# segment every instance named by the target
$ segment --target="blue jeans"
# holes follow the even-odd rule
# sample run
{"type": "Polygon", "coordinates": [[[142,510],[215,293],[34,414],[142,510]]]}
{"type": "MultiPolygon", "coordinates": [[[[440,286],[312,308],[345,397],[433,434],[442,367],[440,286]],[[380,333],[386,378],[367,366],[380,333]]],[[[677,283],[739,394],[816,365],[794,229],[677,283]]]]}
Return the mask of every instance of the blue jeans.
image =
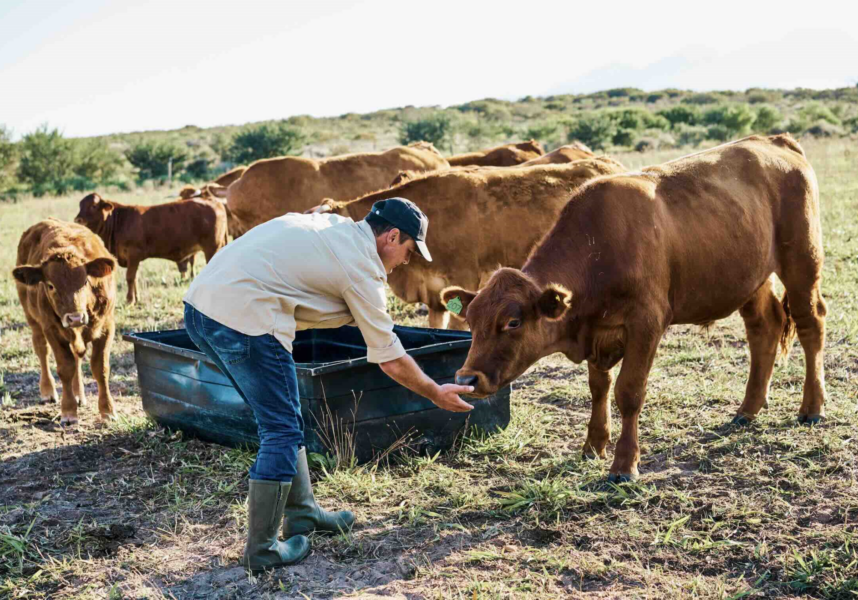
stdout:
{"type": "Polygon", "coordinates": [[[304,428],[299,398],[296,369],[292,356],[273,335],[248,336],[232,329],[204,315],[185,302],[185,327],[191,339],[229,379],[242,398],[252,409],[257,420],[260,445],[256,460],[250,471],[250,479],[284,482],[291,482],[296,472],[297,453],[304,442],[304,428]]]}

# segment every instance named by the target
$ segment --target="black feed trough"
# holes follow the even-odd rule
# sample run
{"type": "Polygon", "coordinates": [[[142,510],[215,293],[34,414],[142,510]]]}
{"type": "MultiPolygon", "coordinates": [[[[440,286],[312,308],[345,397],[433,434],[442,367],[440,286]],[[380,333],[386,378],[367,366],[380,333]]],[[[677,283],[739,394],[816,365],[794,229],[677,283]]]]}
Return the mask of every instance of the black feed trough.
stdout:
{"type": "MultiPolygon", "coordinates": [[[[399,385],[366,359],[366,347],[357,327],[299,331],[293,346],[303,418],[305,423],[305,443],[309,452],[326,453],[332,437],[345,431],[353,438],[357,460],[365,463],[404,437],[410,447],[427,453],[450,447],[465,426],[476,426],[489,433],[505,428],[510,420],[509,387],[505,387],[489,399],[473,401],[474,409],[468,413],[453,413],[439,409],[429,401],[399,385]]],[[[253,413],[219,369],[194,345],[185,330],[176,330],[125,334],[122,339],[133,343],[143,406],[146,413],[161,425],[209,441],[228,446],[257,446],[258,441],[253,413]]],[[[407,351],[427,374],[440,384],[452,382],[457,369],[463,365],[471,344],[471,333],[465,332],[396,326],[395,330],[407,351]]]]}

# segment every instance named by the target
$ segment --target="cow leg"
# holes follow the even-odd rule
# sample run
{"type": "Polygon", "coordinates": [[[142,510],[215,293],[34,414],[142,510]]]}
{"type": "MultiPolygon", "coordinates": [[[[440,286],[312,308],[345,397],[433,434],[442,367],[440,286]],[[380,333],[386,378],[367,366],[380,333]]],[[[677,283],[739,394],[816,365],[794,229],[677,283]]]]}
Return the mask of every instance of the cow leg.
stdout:
{"type": "Polygon", "coordinates": [[[58,397],[55,380],[50,370],[48,360],[48,346],[46,338],[39,322],[28,320],[31,328],[33,346],[39,360],[40,366],[40,398],[42,402],[47,402],[58,403],[58,397]]]}
{"type": "Polygon", "coordinates": [[[797,333],[805,355],[806,375],[803,393],[803,399],[799,412],[798,422],[810,424],[818,422],[824,418],[825,388],[824,375],[825,318],[827,311],[826,304],[821,294],[820,282],[817,278],[810,288],[798,289],[792,288],[784,282],[787,289],[789,309],[796,326],[797,333]]]}
{"type": "Polygon", "coordinates": [[[755,419],[760,410],[766,406],[771,378],[778,352],[778,348],[787,318],[781,303],[773,292],[771,280],[767,280],[747,303],[740,308],[740,314],[744,320],[751,357],[751,367],[744,400],[733,420],[734,424],[744,425],[755,419]]]}
{"type": "Polygon", "coordinates": [[[638,440],[638,421],[645,397],[647,380],[664,328],[657,326],[652,321],[640,322],[628,326],[623,360],[615,388],[615,399],[622,418],[622,429],[620,437],[616,445],[614,461],[610,469],[609,481],[616,482],[632,480],[637,477],[640,452],[638,440]]]}
{"type": "MultiPolygon", "coordinates": [[[[447,311],[440,311],[429,306],[428,311],[429,328],[444,329],[445,313],[447,311]]],[[[450,320],[453,321],[452,317],[450,320]]]]}
{"type": "Polygon", "coordinates": [[[81,407],[86,406],[87,402],[85,391],[84,380],[82,372],[82,358],[75,356],[76,361],[76,365],[74,377],[72,384],[73,391],[76,399],[77,405],[81,407]]]}
{"type": "Polygon", "coordinates": [[[189,279],[195,279],[195,254],[190,256],[187,260],[187,265],[189,269],[190,274],[189,279]]]}
{"type": "Polygon", "coordinates": [[[51,335],[49,342],[57,362],[57,369],[62,385],[61,412],[60,425],[70,425],[78,422],[77,407],[77,402],[74,391],[74,381],[78,367],[76,361],[79,360],[66,342],[55,339],[51,335]]]}
{"type": "Polygon", "coordinates": [[[604,371],[597,368],[592,363],[588,362],[589,378],[589,383],[592,399],[592,408],[591,417],[588,427],[588,434],[583,449],[584,458],[607,458],[606,447],[610,440],[610,425],[611,421],[608,397],[612,379],[611,370],[604,371]]]}
{"type": "Polygon", "coordinates": [[[133,304],[136,303],[137,297],[136,276],[140,261],[129,259],[126,274],[126,280],[128,289],[126,299],[129,304],[133,304]]]}
{"type": "Polygon", "coordinates": [[[110,365],[109,359],[115,331],[115,324],[111,321],[106,327],[101,337],[93,341],[91,364],[93,375],[97,382],[98,388],[98,406],[101,420],[115,419],[114,402],[109,387],[110,365]]]}

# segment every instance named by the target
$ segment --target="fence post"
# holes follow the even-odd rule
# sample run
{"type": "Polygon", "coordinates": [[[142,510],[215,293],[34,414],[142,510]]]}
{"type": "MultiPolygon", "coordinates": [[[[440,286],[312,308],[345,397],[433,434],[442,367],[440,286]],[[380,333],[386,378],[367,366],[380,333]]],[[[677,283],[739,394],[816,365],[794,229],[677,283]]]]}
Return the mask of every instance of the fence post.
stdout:
{"type": "Polygon", "coordinates": [[[172,186],[172,164],[173,160],[171,156],[168,161],[168,186],[172,186]]]}

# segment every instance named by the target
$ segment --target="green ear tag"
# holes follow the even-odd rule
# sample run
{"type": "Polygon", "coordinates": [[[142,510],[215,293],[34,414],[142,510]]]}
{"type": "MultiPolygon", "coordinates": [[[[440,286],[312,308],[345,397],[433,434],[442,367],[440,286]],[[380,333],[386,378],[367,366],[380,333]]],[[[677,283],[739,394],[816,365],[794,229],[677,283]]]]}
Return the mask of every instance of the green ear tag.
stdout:
{"type": "Polygon", "coordinates": [[[457,296],[451,299],[446,305],[447,310],[454,314],[460,315],[463,308],[463,304],[460,298],[457,296]]]}

